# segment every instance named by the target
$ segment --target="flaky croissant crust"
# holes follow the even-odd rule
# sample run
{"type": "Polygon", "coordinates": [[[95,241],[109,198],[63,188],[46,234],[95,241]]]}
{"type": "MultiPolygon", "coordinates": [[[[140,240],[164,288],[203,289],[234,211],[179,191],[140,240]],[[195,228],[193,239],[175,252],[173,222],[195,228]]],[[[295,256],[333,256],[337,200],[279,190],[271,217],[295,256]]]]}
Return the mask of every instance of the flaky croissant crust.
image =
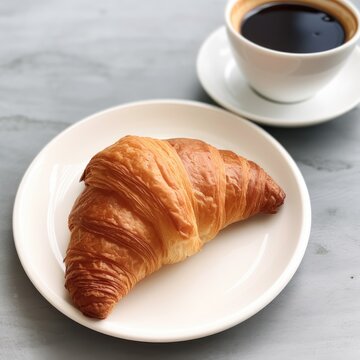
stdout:
{"type": "Polygon", "coordinates": [[[134,136],[126,136],[94,156],[86,167],[82,177],[86,187],[75,203],[69,217],[71,237],[64,262],[66,266],[65,285],[73,302],[85,315],[101,319],[106,317],[117,302],[138,282],[164,265],[179,262],[198,252],[206,242],[214,238],[221,229],[234,222],[242,220],[259,213],[275,213],[286,197],[283,190],[256,164],[230,151],[219,150],[202,141],[193,139],[177,139],[163,140],[134,136]]]}

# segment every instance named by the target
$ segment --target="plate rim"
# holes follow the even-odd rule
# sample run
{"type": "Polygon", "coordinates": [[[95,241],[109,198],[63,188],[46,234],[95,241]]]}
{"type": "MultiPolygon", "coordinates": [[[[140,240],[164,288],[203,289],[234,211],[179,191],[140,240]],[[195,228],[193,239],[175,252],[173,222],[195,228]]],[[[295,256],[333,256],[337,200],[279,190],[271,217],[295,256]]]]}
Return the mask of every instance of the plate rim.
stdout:
{"type": "MultiPolygon", "coordinates": [[[[202,87],[211,99],[224,108],[232,112],[249,120],[268,126],[288,128],[305,127],[316,125],[332,120],[350,111],[360,103],[360,91],[356,101],[355,100],[345,107],[333,114],[326,116],[317,116],[310,120],[291,120],[291,122],[281,121],[280,123],[274,122],[274,118],[251,113],[238,107],[236,107],[228,103],[214,94],[210,87],[206,85],[206,81],[201,68],[200,60],[207,45],[217,34],[223,32],[226,34],[226,29],[224,25],[222,25],[211,32],[202,43],[197,53],[196,62],[196,71],[198,79],[202,87]]],[[[354,53],[360,53],[360,45],[356,45],[354,49],[354,53]]]]}
{"type": "Polygon", "coordinates": [[[137,341],[159,343],[183,341],[200,338],[221,332],[234,326],[246,320],[261,310],[277,297],[293,277],[301,262],[308,244],[311,227],[311,206],[309,193],[304,179],[297,165],[285,148],[271,135],[259,126],[230,112],[213,105],[191,100],[175,99],[150,99],[130,102],[108,108],[90,115],[64,129],[48,142],[33,159],[27,168],[20,182],[15,198],[13,209],[12,224],[15,247],[22,266],[28,278],[39,292],[50,304],[67,317],[80,324],[95,331],[118,338],[137,341]],[[260,296],[256,300],[240,311],[209,325],[197,327],[191,333],[178,331],[160,338],[149,335],[149,336],[121,333],[97,327],[98,322],[88,319],[74,311],[69,311],[63,308],[59,308],[59,304],[47,293],[38,277],[32,273],[30,263],[26,259],[26,255],[21,248],[21,242],[18,229],[21,225],[20,209],[25,186],[32,171],[41,157],[53,143],[77,127],[91,120],[104,114],[126,108],[145,105],[178,105],[202,108],[232,116],[245,125],[260,133],[284,156],[296,179],[303,208],[302,219],[302,226],[294,253],[289,262],[275,282],[260,296]]]}

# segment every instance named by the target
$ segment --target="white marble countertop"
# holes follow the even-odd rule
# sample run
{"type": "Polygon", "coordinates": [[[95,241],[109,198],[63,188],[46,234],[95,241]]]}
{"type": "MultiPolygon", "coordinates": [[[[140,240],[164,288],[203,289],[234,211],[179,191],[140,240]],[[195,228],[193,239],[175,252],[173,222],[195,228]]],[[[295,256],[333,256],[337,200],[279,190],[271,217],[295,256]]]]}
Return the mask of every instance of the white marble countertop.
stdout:
{"type": "Polygon", "coordinates": [[[222,333],[194,341],[169,344],[150,344],[133,342],[109,337],[80,326],[57,311],[39,294],[23,271],[15,250],[11,225],[14,197],[22,175],[35,155],[51,138],[69,125],[96,111],[133,100],[156,98],[183,98],[212,103],[202,89],[196,77],[195,62],[198,48],[209,33],[222,24],[225,0],[156,0],[150,1],[110,0],[98,1],[92,0],[34,1],[4,0],[0,3],[0,240],[0,359],[93,359],[97,358],[150,359],[360,359],[360,107],[356,108],[338,119],[314,127],[294,129],[265,128],[286,147],[301,169],[309,188],[313,211],[313,224],[309,246],[300,268],[288,286],[269,306],[247,321],[222,333]]]}

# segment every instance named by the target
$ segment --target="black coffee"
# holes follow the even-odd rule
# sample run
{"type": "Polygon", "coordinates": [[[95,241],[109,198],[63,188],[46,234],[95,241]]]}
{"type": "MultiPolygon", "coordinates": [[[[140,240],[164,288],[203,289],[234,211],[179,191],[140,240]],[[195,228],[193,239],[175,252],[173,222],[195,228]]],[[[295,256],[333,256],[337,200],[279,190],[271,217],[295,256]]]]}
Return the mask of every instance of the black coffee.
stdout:
{"type": "Polygon", "coordinates": [[[260,6],[249,12],[244,19],[239,31],[244,37],[253,42],[264,47],[283,52],[300,53],[310,53],[323,51],[338,47],[345,42],[345,31],[339,21],[325,12],[308,6],[299,4],[277,3],[270,3],[263,6],[260,6]]]}

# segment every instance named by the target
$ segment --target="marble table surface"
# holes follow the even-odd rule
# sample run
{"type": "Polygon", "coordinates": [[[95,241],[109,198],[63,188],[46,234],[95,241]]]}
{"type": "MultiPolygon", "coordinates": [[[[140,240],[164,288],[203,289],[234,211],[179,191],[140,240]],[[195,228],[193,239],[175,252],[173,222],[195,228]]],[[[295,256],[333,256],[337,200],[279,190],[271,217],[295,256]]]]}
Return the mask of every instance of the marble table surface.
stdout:
{"type": "Polygon", "coordinates": [[[264,128],[284,145],[300,167],[309,189],[313,212],[313,223],[309,246],[299,270],[284,291],[267,307],[244,323],[219,334],[189,342],[166,344],[150,344],[127,341],[102,335],[77,324],[52,307],[37,291],[26,276],[16,254],[12,231],[12,210],[15,194],[22,175],[33,158],[50,139],[71,124],[96,111],[129,101],[154,98],[176,98],[212,102],[202,89],[196,77],[195,62],[199,46],[209,33],[223,23],[224,0],[154,0],[150,1],[110,0],[97,1],[93,0],[34,1],[4,0],[0,2],[0,298],[0,359],[93,359],[97,358],[152,359],[360,359],[360,111],[359,107],[332,121],[313,127],[293,129],[264,128]]]}

